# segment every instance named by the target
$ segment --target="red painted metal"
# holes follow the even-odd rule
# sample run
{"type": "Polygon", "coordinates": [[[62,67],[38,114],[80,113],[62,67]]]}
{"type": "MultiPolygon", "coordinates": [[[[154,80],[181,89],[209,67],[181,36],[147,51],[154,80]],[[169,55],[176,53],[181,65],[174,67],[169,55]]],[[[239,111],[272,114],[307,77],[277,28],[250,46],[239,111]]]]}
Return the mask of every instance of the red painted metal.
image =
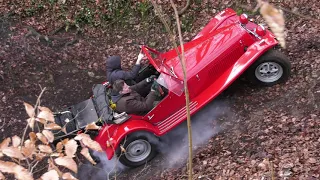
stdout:
{"type": "Polygon", "coordinates": [[[241,24],[247,24],[248,22],[248,16],[246,14],[242,14],[241,16],[240,14],[239,21],[241,24]]]}
{"type": "Polygon", "coordinates": [[[255,31],[257,34],[258,35],[262,37],[266,34],[266,30],[264,26],[260,25],[256,27],[255,31]]]}
{"type": "MultiPolygon", "coordinates": [[[[185,51],[186,65],[188,77],[187,76],[190,96],[190,104],[191,116],[216,97],[236,79],[260,56],[278,43],[271,32],[267,31],[263,37],[260,37],[252,31],[258,26],[250,21],[246,25],[239,23],[239,18],[232,9],[226,9],[213,18],[205,28],[191,41],[184,44],[185,51]]],[[[118,125],[105,125],[96,138],[96,140],[106,152],[108,158],[111,159],[115,151],[126,136],[135,131],[147,131],[159,136],[163,135],[174,128],[186,119],[185,97],[181,89],[181,95],[169,89],[168,95],[154,108],[150,112],[144,116],[137,116],[133,115],[129,120],[122,124],[118,125]],[[107,141],[110,146],[107,148],[107,141]]],[[[142,46],[142,50],[146,55],[153,66],[160,72],[170,77],[173,89],[178,91],[181,86],[183,76],[181,66],[175,50],[171,50],[164,53],[159,52],[146,46],[142,46]]]]}

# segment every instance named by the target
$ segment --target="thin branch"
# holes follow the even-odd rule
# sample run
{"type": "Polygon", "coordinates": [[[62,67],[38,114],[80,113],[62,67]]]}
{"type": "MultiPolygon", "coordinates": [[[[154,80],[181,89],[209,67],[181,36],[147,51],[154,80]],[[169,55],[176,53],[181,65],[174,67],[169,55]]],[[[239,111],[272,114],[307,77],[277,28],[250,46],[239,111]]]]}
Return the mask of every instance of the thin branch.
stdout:
{"type": "Polygon", "coordinates": [[[34,168],[35,168],[40,161],[37,161],[32,167],[30,171],[30,173],[32,173],[34,168]]]}
{"type": "Polygon", "coordinates": [[[184,83],[185,95],[186,102],[187,120],[188,131],[189,149],[189,162],[188,164],[189,180],[191,180],[193,179],[192,166],[192,132],[191,124],[190,111],[189,103],[190,105],[189,93],[188,89],[187,80],[186,65],[184,53],[184,48],[181,29],[180,24],[179,15],[176,7],[172,0],[170,0],[171,6],[173,7],[175,14],[176,21],[179,37],[180,44],[181,50],[182,55],[181,53],[179,60],[180,58],[180,63],[181,63],[184,76],[183,79],[184,79],[184,83]]]}
{"type": "MultiPolygon", "coordinates": [[[[43,88],[40,94],[37,99],[36,104],[34,107],[35,109],[39,109],[37,108],[40,103],[40,99],[46,89],[46,88],[47,87],[43,88]]],[[[23,144],[25,137],[28,127],[28,124],[27,124],[24,130],[23,137],[22,135],[21,142],[21,146],[23,146],[23,144]]]]}
{"type": "Polygon", "coordinates": [[[182,15],[189,7],[190,5],[190,1],[192,0],[187,0],[187,3],[185,7],[179,11],[178,15],[182,15]]]}

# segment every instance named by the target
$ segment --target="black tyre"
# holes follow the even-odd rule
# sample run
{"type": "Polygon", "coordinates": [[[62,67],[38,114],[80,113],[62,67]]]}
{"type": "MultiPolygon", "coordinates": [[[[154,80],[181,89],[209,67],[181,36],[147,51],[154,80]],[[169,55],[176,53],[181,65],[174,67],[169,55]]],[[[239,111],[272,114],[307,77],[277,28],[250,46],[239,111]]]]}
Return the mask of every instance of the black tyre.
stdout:
{"type": "Polygon", "coordinates": [[[142,165],[148,162],[154,158],[158,152],[157,147],[158,142],[159,144],[159,140],[157,137],[150,133],[144,132],[136,132],[134,133],[129,135],[124,139],[120,145],[125,149],[125,152],[122,152],[120,146],[118,147],[116,152],[120,162],[124,165],[130,167],[137,167],[142,165]]]}
{"type": "Polygon", "coordinates": [[[250,66],[246,72],[246,77],[251,83],[266,86],[270,86],[287,81],[290,75],[291,69],[291,65],[287,57],[282,53],[273,49],[268,51],[264,54],[255,62],[250,66]]]}

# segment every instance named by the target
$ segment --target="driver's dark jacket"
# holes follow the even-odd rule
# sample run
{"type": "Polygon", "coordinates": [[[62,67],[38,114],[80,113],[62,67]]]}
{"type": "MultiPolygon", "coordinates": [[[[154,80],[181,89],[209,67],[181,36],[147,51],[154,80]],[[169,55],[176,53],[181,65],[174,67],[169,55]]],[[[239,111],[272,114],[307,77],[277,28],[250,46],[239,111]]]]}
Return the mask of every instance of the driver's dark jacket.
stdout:
{"type": "Polygon", "coordinates": [[[138,93],[136,92],[141,88],[146,88],[148,84],[145,79],[137,84],[132,86],[130,86],[131,92],[123,95],[112,93],[111,96],[113,102],[116,103],[116,111],[119,112],[125,112],[128,114],[144,115],[153,108],[153,104],[156,98],[156,93],[152,91],[144,98],[138,93]]]}
{"type": "Polygon", "coordinates": [[[133,85],[132,80],[135,79],[141,67],[140,65],[134,65],[134,66],[131,71],[126,71],[122,70],[121,65],[121,57],[119,56],[110,56],[106,61],[106,67],[107,81],[109,81],[112,85],[116,80],[120,79],[124,80],[128,85],[133,85]]]}

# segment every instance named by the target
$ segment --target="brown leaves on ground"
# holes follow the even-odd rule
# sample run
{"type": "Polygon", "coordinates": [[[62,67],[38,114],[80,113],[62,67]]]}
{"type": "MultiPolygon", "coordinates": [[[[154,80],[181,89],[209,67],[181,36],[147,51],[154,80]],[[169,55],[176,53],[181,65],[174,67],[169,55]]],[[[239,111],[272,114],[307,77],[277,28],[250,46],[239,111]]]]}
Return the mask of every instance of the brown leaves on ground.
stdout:
{"type": "Polygon", "coordinates": [[[34,128],[35,116],[35,110],[33,106],[25,102],[24,103],[25,109],[29,117],[27,120],[29,126],[32,130],[34,128]]]}
{"type": "Polygon", "coordinates": [[[11,141],[11,139],[9,138],[7,138],[3,140],[0,145],[0,157],[4,156],[3,155],[2,150],[7,147],[8,147],[11,141]]]}
{"type": "Polygon", "coordinates": [[[0,180],[5,180],[5,176],[0,172],[0,180]]]}
{"type": "Polygon", "coordinates": [[[96,165],[96,163],[91,156],[89,152],[89,149],[88,148],[84,148],[81,150],[81,154],[88,160],[90,160],[88,161],[94,165],[96,165]]]}
{"type": "Polygon", "coordinates": [[[33,131],[34,127],[34,124],[36,119],[33,117],[29,118],[27,120],[29,126],[33,131]]]}
{"type": "Polygon", "coordinates": [[[68,157],[64,156],[66,157],[60,157],[55,159],[55,163],[61,166],[63,166],[71,170],[76,173],[77,173],[77,165],[76,163],[72,158],[68,157]]]}
{"type": "Polygon", "coordinates": [[[45,107],[38,106],[39,110],[41,110],[41,111],[38,115],[37,117],[43,119],[45,119],[47,121],[54,122],[54,116],[52,112],[49,108],[45,107]]]}
{"type": "Polygon", "coordinates": [[[46,145],[38,145],[38,147],[40,151],[48,154],[52,153],[52,148],[50,146],[46,145]]]}
{"type": "Polygon", "coordinates": [[[67,180],[79,180],[73,176],[72,175],[71,173],[67,172],[68,173],[64,173],[62,176],[62,179],[67,180]]]}
{"type": "Polygon", "coordinates": [[[37,137],[35,133],[36,132],[30,132],[29,135],[29,137],[32,142],[36,142],[37,138],[37,137]]]}
{"type": "Polygon", "coordinates": [[[36,133],[37,138],[44,144],[48,144],[49,143],[47,138],[41,133],[36,133]]]}
{"type": "Polygon", "coordinates": [[[20,151],[20,149],[16,147],[7,147],[2,149],[2,153],[8,156],[9,157],[18,159],[22,160],[25,159],[25,158],[20,151]]]}
{"type": "Polygon", "coordinates": [[[31,173],[27,171],[28,170],[22,167],[23,166],[17,165],[18,164],[12,162],[8,162],[2,161],[0,159],[0,171],[4,173],[7,173],[14,174],[15,178],[19,180],[33,180],[33,178],[31,173]]]}
{"type": "Polygon", "coordinates": [[[283,14],[283,12],[267,2],[261,0],[257,0],[260,5],[260,12],[263,17],[267,23],[278,40],[280,44],[283,48],[286,48],[285,41],[284,28],[285,30],[285,22],[283,14]]]}
{"type": "Polygon", "coordinates": [[[62,127],[54,123],[52,123],[45,125],[44,129],[45,128],[47,130],[60,130],[61,128],[62,127]]]}
{"type": "Polygon", "coordinates": [[[12,137],[12,146],[14,147],[18,147],[19,146],[21,142],[21,138],[16,135],[12,137]]]}
{"type": "Polygon", "coordinates": [[[63,148],[63,143],[62,142],[58,142],[56,146],[56,151],[59,153],[61,153],[63,148]]]}
{"type": "Polygon", "coordinates": [[[21,153],[27,158],[28,158],[32,159],[32,155],[34,154],[36,149],[35,142],[30,140],[26,140],[24,143],[24,145],[21,149],[21,153]]]}
{"type": "Polygon", "coordinates": [[[59,180],[59,175],[57,171],[53,169],[43,174],[40,179],[43,180],[59,180]]]}
{"type": "Polygon", "coordinates": [[[86,125],[85,130],[99,130],[102,128],[99,126],[97,126],[95,122],[91,122],[93,123],[86,125]]]}
{"type": "Polygon", "coordinates": [[[43,130],[42,133],[47,139],[50,143],[52,143],[54,139],[54,136],[52,132],[48,130],[43,130]]]}
{"type": "Polygon", "coordinates": [[[102,152],[103,151],[99,143],[91,139],[91,138],[88,134],[80,133],[82,134],[78,134],[74,139],[82,142],[84,145],[93,150],[96,151],[102,152]]]}
{"type": "Polygon", "coordinates": [[[35,116],[35,110],[33,106],[25,102],[24,103],[25,109],[29,117],[32,118],[35,116]]]}
{"type": "Polygon", "coordinates": [[[69,140],[65,145],[65,153],[67,157],[72,157],[70,158],[74,157],[75,152],[76,153],[78,145],[76,141],[73,139],[69,140]]]}

